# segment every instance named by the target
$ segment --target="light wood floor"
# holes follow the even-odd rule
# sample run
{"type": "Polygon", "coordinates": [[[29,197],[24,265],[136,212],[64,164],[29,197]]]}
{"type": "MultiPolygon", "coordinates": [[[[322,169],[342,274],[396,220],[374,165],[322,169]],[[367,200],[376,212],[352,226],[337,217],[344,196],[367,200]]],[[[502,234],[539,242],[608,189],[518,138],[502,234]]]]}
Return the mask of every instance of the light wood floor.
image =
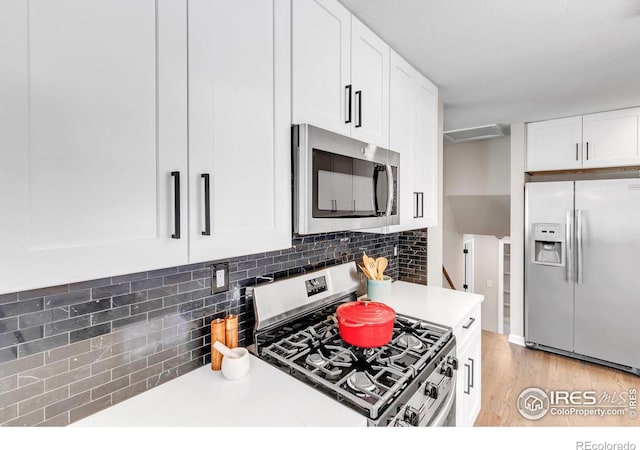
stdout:
{"type": "MultiPolygon", "coordinates": [[[[543,390],[590,390],[599,393],[606,392],[619,395],[624,391],[628,397],[629,389],[636,389],[640,395],[640,377],[621,371],[538,350],[529,349],[508,343],[506,335],[482,331],[482,405],[474,426],[640,426],[640,419],[629,418],[629,411],[623,416],[587,417],[574,415],[562,416],[554,416],[549,413],[540,420],[532,421],[521,416],[516,406],[517,399],[524,388],[537,387],[543,390]]],[[[640,413],[640,403],[636,412],[640,413]]]]}

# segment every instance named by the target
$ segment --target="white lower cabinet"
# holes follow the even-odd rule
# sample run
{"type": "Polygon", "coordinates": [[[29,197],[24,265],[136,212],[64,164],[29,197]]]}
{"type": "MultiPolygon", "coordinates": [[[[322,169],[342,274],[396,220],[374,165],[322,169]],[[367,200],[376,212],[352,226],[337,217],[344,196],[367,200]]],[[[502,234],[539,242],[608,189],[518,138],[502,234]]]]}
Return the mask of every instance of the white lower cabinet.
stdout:
{"type": "Polygon", "coordinates": [[[453,329],[457,340],[457,352],[458,366],[456,384],[456,426],[469,427],[473,425],[479,413],[481,405],[481,376],[482,372],[481,349],[481,318],[480,305],[472,313],[465,317],[464,321],[453,329]]]}

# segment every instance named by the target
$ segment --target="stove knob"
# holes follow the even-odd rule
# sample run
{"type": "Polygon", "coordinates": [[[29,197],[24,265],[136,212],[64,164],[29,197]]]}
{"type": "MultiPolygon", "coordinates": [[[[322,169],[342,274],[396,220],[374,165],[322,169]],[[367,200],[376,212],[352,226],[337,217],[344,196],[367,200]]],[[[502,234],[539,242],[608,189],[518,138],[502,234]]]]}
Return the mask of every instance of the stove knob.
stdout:
{"type": "Polygon", "coordinates": [[[451,378],[453,377],[453,370],[454,370],[452,366],[448,364],[444,364],[441,369],[441,374],[443,374],[448,377],[451,378]]]}
{"type": "Polygon", "coordinates": [[[405,411],[404,417],[404,421],[413,426],[418,426],[419,420],[419,413],[415,409],[408,405],[405,411]]]}
{"type": "Polygon", "coordinates": [[[438,398],[438,386],[430,382],[427,382],[425,386],[425,395],[426,395],[434,400],[438,398]]]}
{"type": "Polygon", "coordinates": [[[454,370],[458,370],[458,361],[456,357],[450,356],[447,359],[447,363],[451,365],[452,366],[454,370]]]}

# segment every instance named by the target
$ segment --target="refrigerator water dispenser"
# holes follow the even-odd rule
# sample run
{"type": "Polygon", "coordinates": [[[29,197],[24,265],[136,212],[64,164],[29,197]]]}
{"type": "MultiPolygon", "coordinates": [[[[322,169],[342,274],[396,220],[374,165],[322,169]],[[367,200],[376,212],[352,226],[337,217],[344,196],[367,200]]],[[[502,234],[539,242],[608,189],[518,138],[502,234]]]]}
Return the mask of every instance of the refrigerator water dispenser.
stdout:
{"type": "Polygon", "coordinates": [[[563,224],[537,223],[533,225],[533,243],[532,262],[536,264],[555,266],[565,266],[565,252],[566,242],[563,224]]]}

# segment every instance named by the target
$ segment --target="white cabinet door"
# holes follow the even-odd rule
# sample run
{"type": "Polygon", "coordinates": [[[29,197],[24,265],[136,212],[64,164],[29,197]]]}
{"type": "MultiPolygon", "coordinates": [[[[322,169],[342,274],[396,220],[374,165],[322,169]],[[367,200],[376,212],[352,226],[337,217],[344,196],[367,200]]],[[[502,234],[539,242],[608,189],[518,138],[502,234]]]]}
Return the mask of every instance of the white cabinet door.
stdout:
{"type": "Polygon", "coordinates": [[[527,124],[527,171],[538,171],[572,169],[582,168],[582,116],[565,118],[531,123],[527,124]]]}
{"type": "Polygon", "coordinates": [[[423,228],[437,225],[438,221],[438,141],[441,137],[438,134],[438,91],[436,86],[427,79],[419,75],[416,97],[416,121],[415,144],[413,155],[413,179],[416,205],[415,222],[415,228],[423,228]]]}
{"type": "Polygon", "coordinates": [[[286,0],[251,2],[232,0],[191,0],[189,4],[189,177],[191,218],[190,229],[190,262],[196,262],[285,248],[291,246],[290,170],[290,2],[286,0]],[[202,174],[209,175],[210,234],[206,235],[205,179],[202,174]]]}
{"type": "Polygon", "coordinates": [[[182,264],[188,262],[186,199],[187,140],[186,109],[186,0],[140,0],[135,2],[106,0],[17,0],[0,2],[0,171],[0,203],[3,213],[0,222],[0,293],[9,292],[182,264]],[[182,185],[178,223],[182,232],[179,239],[171,239],[177,230],[174,220],[174,180],[170,173],[179,172],[182,185]]]}
{"type": "Polygon", "coordinates": [[[386,148],[389,148],[389,56],[390,50],[388,45],[352,15],[351,60],[351,77],[353,89],[353,117],[351,137],[386,148]]]}
{"type": "Polygon", "coordinates": [[[583,167],[587,168],[598,167],[610,167],[640,164],[640,108],[627,109],[591,114],[583,116],[584,156],[583,167]]]}
{"type": "Polygon", "coordinates": [[[307,123],[348,136],[351,132],[351,123],[353,119],[352,90],[350,86],[351,72],[351,13],[336,0],[296,0],[292,2],[292,52],[293,68],[292,93],[293,97],[292,114],[293,123],[307,123]]]}
{"type": "Polygon", "coordinates": [[[481,335],[479,327],[471,340],[460,352],[458,358],[457,386],[456,417],[456,426],[470,427],[473,426],[480,410],[481,404],[481,375],[482,371],[481,350],[481,335]]]}

